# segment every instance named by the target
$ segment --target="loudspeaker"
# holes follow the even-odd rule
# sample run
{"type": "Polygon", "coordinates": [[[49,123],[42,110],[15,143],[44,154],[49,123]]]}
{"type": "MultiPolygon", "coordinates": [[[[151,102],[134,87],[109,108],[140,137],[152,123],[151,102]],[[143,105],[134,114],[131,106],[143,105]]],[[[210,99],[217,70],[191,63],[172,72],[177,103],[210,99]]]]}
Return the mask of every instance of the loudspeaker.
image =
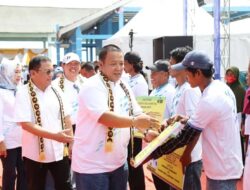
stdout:
{"type": "Polygon", "coordinates": [[[193,37],[191,36],[169,36],[167,37],[162,37],[154,39],[153,40],[153,60],[154,62],[159,59],[169,59],[170,57],[169,52],[170,54],[170,51],[178,47],[189,46],[193,48],[193,37]]]}
{"type": "Polygon", "coordinates": [[[199,7],[205,5],[205,1],[203,0],[197,0],[198,5],[199,7]]]}

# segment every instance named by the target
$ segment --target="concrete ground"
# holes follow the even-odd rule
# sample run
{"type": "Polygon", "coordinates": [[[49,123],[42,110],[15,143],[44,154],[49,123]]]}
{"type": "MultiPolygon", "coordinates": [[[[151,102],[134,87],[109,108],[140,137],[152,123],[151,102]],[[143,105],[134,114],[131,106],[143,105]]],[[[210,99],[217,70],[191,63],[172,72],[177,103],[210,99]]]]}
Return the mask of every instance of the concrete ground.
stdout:
{"type": "MultiPolygon", "coordinates": [[[[146,185],[146,190],[156,190],[154,186],[152,176],[150,171],[146,168],[146,163],[144,166],[145,179],[146,185]]],[[[204,172],[202,172],[201,180],[202,182],[202,190],[206,190],[206,178],[204,172]]],[[[238,182],[237,186],[237,190],[242,190],[242,180],[238,182]]],[[[1,186],[2,176],[1,178],[2,170],[2,164],[0,164],[0,190],[2,189],[1,186]]]]}
{"type": "MultiPolygon", "coordinates": [[[[144,166],[145,179],[146,185],[146,190],[156,190],[154,186],[153,181],[151,174],[151,173],[146,167],[146,163],[144,166]]],[[[206,190],[206,177],[203,171],[202,173],[201,179],[202,183],[202,190],[206,190]]],[[[242,180],[240,180],[237,185],[237,190],[242,190],[242,180]]]]}

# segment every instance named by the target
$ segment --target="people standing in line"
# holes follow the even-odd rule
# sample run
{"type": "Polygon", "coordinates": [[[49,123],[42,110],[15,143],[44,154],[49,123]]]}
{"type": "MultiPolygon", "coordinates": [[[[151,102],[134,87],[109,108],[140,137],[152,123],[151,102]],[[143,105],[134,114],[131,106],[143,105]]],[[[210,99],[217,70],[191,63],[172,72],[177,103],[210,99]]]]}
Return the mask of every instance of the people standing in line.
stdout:
{"type": "MultiPolygon", "coordinates": [[[[124,57],[124,68],[125,72],[129,74],[129,82],[128,80],[129,85],[132,90],[135,97],[146,96],[148,96],[148,85],[142,73],[143,65],[143,63],[140,56],[135,52],[127,52],[124,57]]],[[[129,178],[128,176],[130,190],[145,190],[145,180],[144,175],[143,166],[138,166],[140,167],[135,168],[131,165],[129,161],[131,157],[131,149],[132,151],[131,143],[129,143],[128,150],[128,158],[129,178]]],[[[136,155],[142,150],[142,139],[137,137],[134,137],[133,142],[134,147],[133,148],[133,154],[136,155]]]]}
{"type": "Polygon", "coordinates": [[[75,140],[73,145],[72,164],[72,168],[76,176],[76,188],[79,190],[126,190],[128,178],[127,167],[127,148],[130,137],[130,128],[133,127],[143,131],[150,127],[157,129],[160,125],[158,121],[147,115],[143,114],[141,109],[137,103],[133,94],[129,86],[121,81],[120,79],[124,69],[124,57],[120,48],[111,44],[102,48],[99,55],[100,65],[100,72],[86,81],[79,95],[79,110],[77,120],[77,125],[75,133],[75,140]]]}
{"type": "Polygon", "coordinates": [[[24,170],[24,166],[22,158],[22,149],[21,145],[22,133],[22,129],[17,124],[14,120],[15,100],[16,92],[18,88],[21,84],[21,75],[22,69],[21,64],[15,61],[11,61],[4,58],[0,66],[0,129],[0,156],[3,170],[2,175],[2,190],[27,190],[26,175],[24,170]]]}
{"type": "MultiPolygon", "coordinates": [[[[240,72],[238,67],[232,66],[226,70],[225,76],[225,80],[228,86],[230,87],[234,94],[236,98],[236,102],[238,119],[239,123],[238,125],[239,129],[239,133],[241,134],[241,130],[243,114],[242,114],[244,102],[245,93],[245,89],[244,88],[240,82],[239,78],[240,72]]],[[[243,164],[245,159],[244,148],[244,136],[241,135],[241,142],[242,154],[243,164]]]]}
{"type": "Polygon", "coordinates": [[[72,143],[73,139],[73,135],[72,126],[70,118],[69,106],[65,101],[63,94],[51,85],[53,73],[53,66],[50,59],[45,56],[36,56],[30,61],[29,65],[30,81],[25,85],[21,87],[17,92],[15,106],[15,120],[23,127],[22,154],[24,161],[25,170],[27,174],[28,190],[44,190],[47,171],[50,171],[54,180],[56,190],[72,190],[70,179],[69,164],[67,143],[72,143]]]}
{"type": "MultiPolygon", "coordinates": [[[[247,75],[246,78],[247,83],[248,87],[247,91],[246,92],[244,102],[243,112],[245,115],[244,126],[245,130],[244,128],[245,135],[249,136],[250,134],[250,62],[249,62],[247,75]]],[[[249,178],[250,174],[250,152],[249,139],[247,143],[248,143],[246,156],[244,172],[243,179],[243,190],[248,190],[250,186],[250,182],[249,178]]]]}
{"type": "Polygon", "coordinates": [[[85,62],[87,63],[83,63],[81,67],[80,73],[83,77],[88,78],[89,78],[96,74],[96,73],[95,69],[94,64],[93,64],[90,62],[85,62]]]}
{"type": "Polygon", "coordinates": [[[236,99],[231,89],[224,83],[217,80],[213,80],[213,64],[209,57],[205,53],[195,50],[188,53],[184,58],[183,62],[175,65],[175,70],[186,70],[187,77],[191,87],[199,87],[202,93],[202,95],[195,112],[191,117],[191,118],[179,115],[171,119],[173,121],[181,121],[185,126],[179,134],[174,138],[172,138],[159,147],[152,153],[150,157],[155,159],[160,157],[165,154],[169,154],[178,148],[190,143],[202,133],[202,157],[204,170],[207,177],[207,190],[220,190],[225,189],[232,190],[236,190],[236,181],[241,177],[243,170],[243,166],[241,156],[240,138],[237,125],[237,118],[236,99]]]}
{"type": "MultiPolygon", "coordinates": [[[[170,116],[172,117],[177,114],[184,115],[191,117],[194,113],[201,96],[201,92],[198,87],[192,88],[188,82],[186,74],[184,70],[179,71],[174,69],[176,64],[182,62],[186,54],[192,50],[191,47],[185,46],[187,47],[180,47],[173,49],[170,53],[170,59],[169,61],[171,65],[170,70],[170,75],[175,78],[177,83],[175,97],[174,95],[170,116]]],[[[202,165],[201,154],[202,156],[201,138],[197,138],[197,141],[193,141],[193,143],[188,145],[185,150],[180,160],[182,164],[183,170],[185,177],[184,179],[183,190],[201,190],[201,183],[200,179],[201,175],[202,165]]]]}
{"type": "MultiPolygon", "coordinates": [[[[153,88],[153,89],[149,96],[165,97],[166,101],[166,105],[163,118],[167,120],[170,116],[173,99],[175,93],[175,89],[173,85],[169,83],[168,78],[169,80],[169,69],[170,63],[166,60],[158,60],[151,66],[146,66],[146,70],[147,69],[151,71],[151,81],[153,88]]],[[[167,184],[158,177],[156,175],[152,174],[154,182],[154,184],[157,190],[167,190],[171,187],[167,184]]]]}

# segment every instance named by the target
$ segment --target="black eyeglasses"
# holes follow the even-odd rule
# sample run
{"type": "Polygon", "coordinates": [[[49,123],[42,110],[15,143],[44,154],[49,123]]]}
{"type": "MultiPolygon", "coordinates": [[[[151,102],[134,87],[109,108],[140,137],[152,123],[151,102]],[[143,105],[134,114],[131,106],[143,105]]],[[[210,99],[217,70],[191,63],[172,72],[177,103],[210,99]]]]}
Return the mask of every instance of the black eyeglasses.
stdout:
{"type": "Polygon", "coordinates": [[[49,70],[51,69],[44,70],[40,69],[37,71],[40,71],[48,75],[53,75],[54,71],[55,70],[49,70]]]}

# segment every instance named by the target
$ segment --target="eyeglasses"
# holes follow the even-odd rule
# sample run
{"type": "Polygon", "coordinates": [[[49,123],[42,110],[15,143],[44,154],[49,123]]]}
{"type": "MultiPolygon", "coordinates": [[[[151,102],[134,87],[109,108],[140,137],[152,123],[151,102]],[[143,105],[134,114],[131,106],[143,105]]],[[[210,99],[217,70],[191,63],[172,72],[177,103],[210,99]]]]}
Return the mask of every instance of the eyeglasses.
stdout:
{"type": "Polygon", "coordinates": [[[46,69],[48,70],[43,70],[39,69],[38,71],[40,71],[48,75],[53,75],[54,71],[55,70],[46,69]]]}

